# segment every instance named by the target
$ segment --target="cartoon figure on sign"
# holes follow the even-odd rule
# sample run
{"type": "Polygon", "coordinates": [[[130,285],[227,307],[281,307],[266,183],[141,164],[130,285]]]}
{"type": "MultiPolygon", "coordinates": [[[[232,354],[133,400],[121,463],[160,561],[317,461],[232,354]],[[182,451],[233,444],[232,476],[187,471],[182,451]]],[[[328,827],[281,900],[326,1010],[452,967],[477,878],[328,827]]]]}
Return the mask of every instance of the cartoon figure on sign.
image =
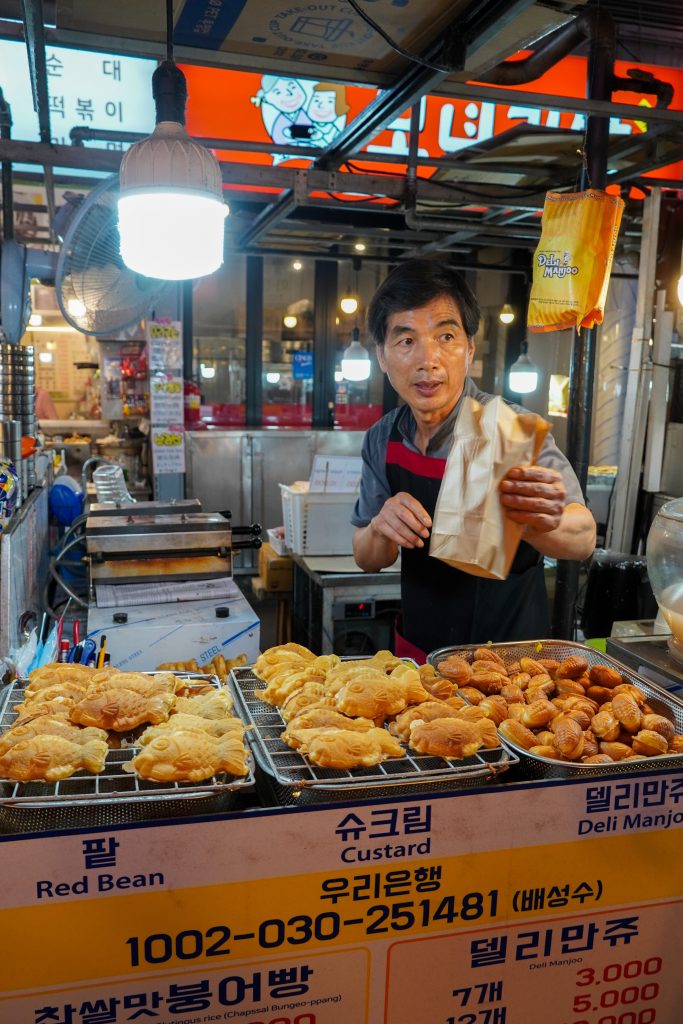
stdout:
{"type": "MultiPolygon", "coordinates": [[[[262,85],[256,97],[252,97],[252,102],[260,108],[265,128],[273,142],[279,145],[311,145],[311,136],[314,128],[305,108],[310,94],[311,85],[292,78],[264,75],[262,79],[262,85]]],[[[274,164],[288,157],[286,155],[273,155],[274,164]]]]}
{"type": "Polygon", "coordinates": [[[346,100],[345,86],[339,84],[320,82],[314,86],[307,110],[313,126],[311,141],[322,148],[327,147],[340,133],[346,124],[346,115],[350,108],[346,100]]]}

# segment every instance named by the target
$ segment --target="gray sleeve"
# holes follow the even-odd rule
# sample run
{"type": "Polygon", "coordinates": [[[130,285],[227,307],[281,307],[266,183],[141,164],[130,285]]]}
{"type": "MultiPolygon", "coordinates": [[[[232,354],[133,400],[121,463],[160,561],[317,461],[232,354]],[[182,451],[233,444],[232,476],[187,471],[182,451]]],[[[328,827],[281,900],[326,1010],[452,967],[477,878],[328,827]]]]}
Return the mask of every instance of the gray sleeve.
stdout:
{"type": "Polygon", "coordinates": [[[362,469],[359,496],[350,520],[353,526],[360,527],[366,526],[379,511],[391,494],[386,474],[386,449],[389,433],[389,428],[382,419],[367,432],[363,442],[362,453],[362,469]]]}
{"type": "Polygon", "coordinates": [[[550,432],[546,437],[537,460],[537,464],[558,471],[562,476],[567,493],[566,504],[577,503],[585,506],[586,503],[577,478],[571,465],[564,454],[558,448],[553,436],[550,432]]]}

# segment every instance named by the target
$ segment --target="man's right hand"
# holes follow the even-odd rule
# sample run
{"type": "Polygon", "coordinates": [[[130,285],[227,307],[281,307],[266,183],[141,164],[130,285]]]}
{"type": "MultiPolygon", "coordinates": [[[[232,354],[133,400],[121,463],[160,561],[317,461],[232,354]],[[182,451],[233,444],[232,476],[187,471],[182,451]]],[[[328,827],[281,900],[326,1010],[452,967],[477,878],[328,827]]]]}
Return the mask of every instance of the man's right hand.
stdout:
{"type": "Polygon", "coordinates": [[[371,521],[369,525],[374,532],[401,547],[410,548],[421,548],[429,536],[432,520],[420,502],[406,492],[399,492],[386,501],[380,511],[371,521]]]}

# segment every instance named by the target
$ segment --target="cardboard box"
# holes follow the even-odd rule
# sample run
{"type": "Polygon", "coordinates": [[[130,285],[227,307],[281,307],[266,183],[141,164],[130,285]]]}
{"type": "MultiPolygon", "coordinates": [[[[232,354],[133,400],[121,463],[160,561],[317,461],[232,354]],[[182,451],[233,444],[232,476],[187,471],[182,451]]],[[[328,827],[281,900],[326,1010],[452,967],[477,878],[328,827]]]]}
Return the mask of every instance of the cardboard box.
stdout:
{"type": "Polygon", "coordinates": [[[291,591],[293,586],[293,563],[290,557],[277,554],[269,543],[264,543],[259,550],[259,575],[262,579],[266,590],[276,592],[291,591]]]}

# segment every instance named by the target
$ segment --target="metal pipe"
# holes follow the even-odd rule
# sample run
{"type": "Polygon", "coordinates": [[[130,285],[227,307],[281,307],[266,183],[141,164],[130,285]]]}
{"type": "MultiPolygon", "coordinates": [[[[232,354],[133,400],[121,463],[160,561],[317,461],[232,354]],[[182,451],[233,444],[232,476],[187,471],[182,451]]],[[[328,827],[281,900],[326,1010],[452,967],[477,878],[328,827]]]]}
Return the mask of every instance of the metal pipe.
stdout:
{"type": "MultiPolygon", "coordinates": [[[[575,331],[571,358],[567,430],[567,456],[575,471],[584,495],[586,490],[590,449],[594,385],[597,345],[597,327],[575,331]]],[[[610,15],[603,11],[599,17],[600,30],[592,34],[588,65],[588,96],[608,101],[611,97],[616,44],[614,25],[610,15]]],[[[553,637],[569,639],[573,638],[575,629],[575,612],[580,567],[577,561],[558,560],[553,618],[553,637]]],[[[586,129],[585,162],[580,185],[581,190],[589,187],[604,189],[607,177],[607,163],[609,120],[605,117],[589,116],[586,129]]]]}
{"type": "MultiPolygon", "coordinates": [[[[317,252],[308,252],[299,248],[295,250],[291,249],[280,249],[272,247],[255,249],[254,255],[284,257],[290,258],[295,255],[320,261],[332,262],[353,261],[357,256],[338,254],[325,254],[317,252]]],[[[506,265],[482,264],[470,261],[459,263],[449,263],[453,268],[464,271],[468,270],[482,272],[502,273],[528,277],[528,272],[520,268],[513,268],[506,265]]],[[[395,266],[399,261],[396,257],[368,255],[364,253],[361,261],[366,264],[385,264],[395,266]]],[[[230,248],[226,251],[236,254],[243,254],[239,247],[230,248]]]]}
{"type": "MultiPolygon", "coordinates": [[[[1,173],[2,181],[3,223],[3,239],[8,240],[14,239],[13,206],[12,161],[2,161],[1,173]]],[[[10,104],[5,100],[2,88],[0,88],[0,139],[10,139],[12,121],[10,104]]]]}

